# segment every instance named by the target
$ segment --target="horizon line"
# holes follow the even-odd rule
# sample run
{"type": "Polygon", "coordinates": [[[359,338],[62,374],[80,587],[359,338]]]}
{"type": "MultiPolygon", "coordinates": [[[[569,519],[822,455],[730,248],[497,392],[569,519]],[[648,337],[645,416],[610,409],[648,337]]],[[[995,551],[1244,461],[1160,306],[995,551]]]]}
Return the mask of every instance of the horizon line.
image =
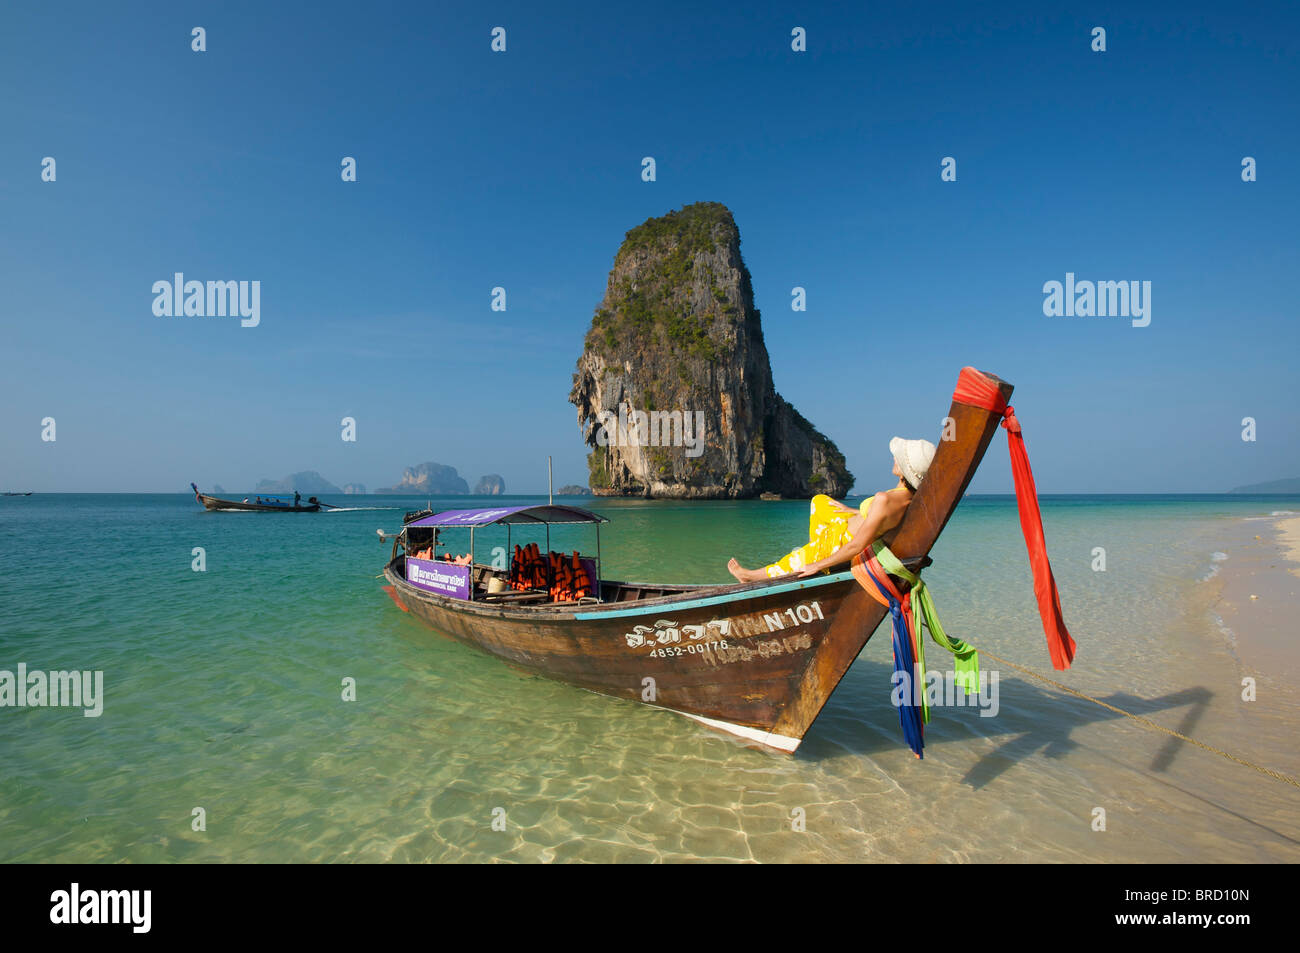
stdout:
{"type": "MultiPolygon", "coordinates": [[[[1108,495],[1139,496],[1266,496],[1300,497],[1300,490],[1267,492],[1229,490],[1165,491],[1083,490],[1062,490],[1037,493],[1038,498],[1057,496],[1104,496],[1108,495]]],[[[451,493],[399,493],[331,494],[346,497],[429,498],[465,498],[548,497],[547,492],[507,492],[499,494],[451,493]]],[[[34,491],[3,491],[24,494],[50,496],[83,495],[166,495],[193,497],[193,492],[136,490],[130,491],[90,491],[84,490],[34,491]]],[[[681,502],[685,501],[714,502],[723,501],[740,502],[758,498],[697,498],[647,497],[636,495],[557,494],[551,496],[580,497],[595,499],[628,500],[643,500],[661,502],[681,502]]],[[[1015,497],[1015,490],[967,492],[962,497],[1015,497]]],[[[270,497],[291,495],[292,491],[277,491],[255,494],[270,497]]],[[[762,502],[790,502],[806,500],[812,497],[783,497],[779,500],[762,502]]],[[[865,497],[870,494],[848,493],[841,498],[865,497]]]]}

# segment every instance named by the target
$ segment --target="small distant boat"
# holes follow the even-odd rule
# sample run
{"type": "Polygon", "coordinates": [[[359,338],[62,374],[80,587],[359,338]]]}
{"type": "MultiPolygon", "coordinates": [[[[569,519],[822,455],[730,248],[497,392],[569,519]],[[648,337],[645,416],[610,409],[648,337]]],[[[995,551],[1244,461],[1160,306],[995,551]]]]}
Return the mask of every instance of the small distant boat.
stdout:
{"type": "Polygon", "coordinates": [[[287,500],[276,497],[256,496],[253,502],[246,498],[240,501],[224,499],[201,493],[195,484],[191,483],[197,501],[210,511],[298,512],[318,512],[324,506],[331,506],[318,501],[314,496],[307,499],[306,503],[295,504],[292,500],[287,500]]]}
{"type": "Polygon", "coordinates": [[[20,492],[6,491],[1,495],[8,497],[31,496],[33,491],[20,492]]]}
{"type": "MultiPolygon", "coordinates": [[[[604,579],[600,571],[599,526],[606,517],[575,507],[555,504],[409,514],[402,531],[394,536],[393,552],[383,572],[392,601],[430,627],[526,671],[600,693],[672,710],[711,727],[778,751],[793,752],[889,609],[868,595],[849,570],[809,578],[787,577],[753,583],[717,585],[662,584],[604,579]],[[558,598],[549,578],[527,584],[517,553],[507,569],[475,560],[474,530],[492,527],[545,529],[548,551],[550,524],[588,524],[597,529],[595,556],[550,554],[589,578],[589,595],[575,599],[558,598]],[[437,554],[439,529],[469,528],[470,552],[451,562],[437,554]]],[[[1005,406],[1013,387],[998,377],[966,368],[949,412],[956,438],[943,441],[900,526],[884,536],[906,570],[914,573],[930,563],[929,552],[959,503],[1004,415],[975,404],[961,393],[972,386],[987,388],[1005,406]]]]}

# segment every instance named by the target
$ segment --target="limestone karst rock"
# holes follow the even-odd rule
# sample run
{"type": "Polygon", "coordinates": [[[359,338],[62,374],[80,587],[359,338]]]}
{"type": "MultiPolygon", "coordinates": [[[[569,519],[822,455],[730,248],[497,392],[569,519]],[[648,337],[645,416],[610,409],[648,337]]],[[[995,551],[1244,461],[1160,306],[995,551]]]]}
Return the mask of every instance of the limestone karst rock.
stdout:
{"type": "Polygon", "coordinates": [[[453,467],[431,462],[426,462],[413,467],[405,468],[402,480],[394,486],[375,490],[375,494],[412,495],[464,495],[469,493],[469,486],[453,467]]]}
{"type": "Polygon", "coordinates": [[[843,497],[854,483],[839,449],[776,392],[748,270],[741,257],[739,233],[730,211],[722,203],[695,203],[644,223],[626,234],[579,358],[571,396],[589,453],[590,487],[594,494],[678,498],[750,498],[766,492],[804,499],[818,492],[843,497]]]}

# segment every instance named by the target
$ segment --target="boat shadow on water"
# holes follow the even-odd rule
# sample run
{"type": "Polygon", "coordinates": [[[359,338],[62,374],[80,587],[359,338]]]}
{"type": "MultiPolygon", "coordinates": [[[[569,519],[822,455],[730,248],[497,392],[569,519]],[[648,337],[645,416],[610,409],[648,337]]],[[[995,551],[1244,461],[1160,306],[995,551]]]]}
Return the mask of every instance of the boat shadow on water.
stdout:
{"type": "MultiPolygon", "coordinates": [[[[926,728],[927,751],[944,744],[980,737],[998,745],[996,749],[982,756],[963,778],[962,782],[978,790],[996,780],[1010,768],[1038,754],[1056,760],[1085,745],[1072,737],[1079,727],[1121,720],[1125,716],[1109,709],[1019,680],[999,679],[998,714],[982,718],[979,705],[931,706],[932,720],[926,728]]],[[[890,665],[859,661],[855,667],[856,677],[849,691],[832,697],[821,714],[817,728],[812,731],[796,756],[815,760],[841,754],[876,755],[902,743],[897,711],[890,702],[890,665]],[[863,726],[866,730],[845,730],[851,725],[863,726]]],[[[1186,735],[1196,728],[1214,696],[1208,688],[1196,686],[1149,699],[1122,692],[1101,696],[1098,700],[1137,715],[1147,715],[1188,708],[1174,730],[1186,735]]],[[[1155,773],[1165,773],[1188,744],[1170,736],[1145,769],[1155,773]]]]}

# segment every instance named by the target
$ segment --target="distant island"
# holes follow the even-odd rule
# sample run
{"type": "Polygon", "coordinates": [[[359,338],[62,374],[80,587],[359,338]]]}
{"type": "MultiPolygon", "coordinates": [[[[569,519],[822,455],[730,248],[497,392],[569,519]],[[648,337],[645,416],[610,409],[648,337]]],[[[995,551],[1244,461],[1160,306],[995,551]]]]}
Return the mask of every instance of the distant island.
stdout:
{"type": "Polygon", "coordinates": [[[373,492],[382,495],[469,495],[469,485],[458,473],[456,468],[432,462],[426,462],[412,467],[405,468],[402,479],[399,483],[391,487],[377,489],[373,492]]]}
{"type": "Polygon", "coordinates": [[[288,475],[280,480],[263,480],[258,482],[253,491],[257,494],[281,494],[298,492],[304,495],[325,494],[343,494],[343,490],[326,479],[315,471],[304,471],[288,475]]]}
{"type": "Polygon", "coordinates": [[[555,491],[555,495],[591,495],[591,491],[589,487],[570,484],[561,487],[555,491]]]}
{"type": "Polygon", "coordinates": [[[589,453],[589,481],[592,494],[665,498],[738,499],[770,494],[805,499],[822,492],[841,499],[855,483],[839,448],[777,393],[748,270],[741,255],[739,230],[728,207],[716,202],[696,202],[628,230],[609,274],[605,296],[597,307],[578,362],[570,396],[589,453]]]}
{"type": "Polygon", "coordinates": [[[1233,493],[1248,493],[1257,494],[1280,493],[1300,493],[1300,477],[1293,477],[1237,487],[1228,492],[1233,493]]]}
{"type": "MultiPolygon", "coordinates": [[[[376,495],[440,495],[503,495],[506,491],[504,477],[495,473],[484,474],[477,482],[472,491],[466,479],[460,476],[456,468],[434,462],[425,462],[405,469],[401,480],[395,485],[374,490],[376,495]]],[[[365,484],[355,482],[337,486],[313,469],[290,474],[280,479],[264,479],[258,482],[251,492],[260,495],[291,494],[296,491],[304,495],[365,495],[369,492],[365,484]]],[[[572,485],[557,491],[562,494],[585,495],[591,493],[587,487],[572,485]]],[[[212,493],[226,496],[227,491],[219,485],[213,484],[212,493]]]]}

